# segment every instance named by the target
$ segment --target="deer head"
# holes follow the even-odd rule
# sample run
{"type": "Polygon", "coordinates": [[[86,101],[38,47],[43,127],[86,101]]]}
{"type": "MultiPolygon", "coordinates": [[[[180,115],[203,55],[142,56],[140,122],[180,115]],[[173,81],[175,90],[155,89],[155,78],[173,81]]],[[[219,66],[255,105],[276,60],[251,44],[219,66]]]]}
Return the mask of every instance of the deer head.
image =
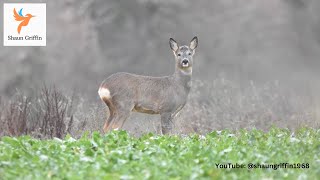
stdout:
{"type": "Polygon", "coordinates": [[[170,38],[169,43],[175,57],[176,63],[176,68],[183,71],[189,71],[192,69],[193,61],[193,57],[195,53],[195,49],[197,48],[198,42],[198,38],[196,37],[194,37],[191,41],[189,45],[187,45],[179,46],[177,42],[172,38],[170,38]]]}

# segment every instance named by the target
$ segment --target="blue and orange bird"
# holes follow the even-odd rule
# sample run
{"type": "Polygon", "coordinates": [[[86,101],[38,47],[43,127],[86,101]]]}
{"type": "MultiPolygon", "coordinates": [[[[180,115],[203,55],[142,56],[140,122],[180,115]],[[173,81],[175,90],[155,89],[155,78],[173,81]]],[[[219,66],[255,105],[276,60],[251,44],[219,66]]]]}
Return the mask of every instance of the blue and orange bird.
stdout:
{"type": "Polygon", "coordinates": [[[14,17],[16,21],[22,21],[19,25],[17,29],[18,33],[20,34],[20,33],[22,26],[26,26],[28,25],[31,18],[34,17],[36,17],[30,14],[26,14],[26,16],[23,16],[22,13],[23,8],[20,9],[18,14],[15,9],[15,7],[13,11],[14,13],[14,17]]]}

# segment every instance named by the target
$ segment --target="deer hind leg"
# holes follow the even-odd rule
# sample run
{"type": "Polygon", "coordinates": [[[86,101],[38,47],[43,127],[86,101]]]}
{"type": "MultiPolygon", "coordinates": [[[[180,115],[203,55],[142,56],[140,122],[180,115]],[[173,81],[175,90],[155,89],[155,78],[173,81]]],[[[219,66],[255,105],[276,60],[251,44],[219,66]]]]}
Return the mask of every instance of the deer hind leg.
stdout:
{"type": "Polygon", "coordinates": [[[114,117],[114,113],[111,113],[111,110],[110,113],[110,115],[104,125],[103,130],[105,133],[109,130],[107,129],[110,129],[110,126],[115,116],[114,117]]]}
{"type": "Polygon", "coordinates": [[[109,130],[119,129],[123,129],[122,128],[125,122],[128,118],[130,115],[130,111],[126,110],[119,110],[117,114],[113,120],[112,121],[110,125],[109,130]]]}
{"type": "Polygon", "coordinates": [[[130,111],[121,109],[117,109],[115,113],[112,113],[110,110],[110,115],[105,124],[103,129],[105,133],[112,130],[117,129],[121,129],[123,126],[125,122],[130,115],[130,111]]]}
{"type": "Polygon", "coordinates": [[[106,133],[108,130],[111,124],[114,120],[117,112],[117,110],[112,101],[112,99],[103,99],[103,100],[107,105],[109,109],[109,116],[104,125],[103,130],[106,133]]]}
{"type": "Polygon", "coordinates": [[[113,105],[114,104],[115,105],[116,113],[115,113],[113,118],[109,120],[111,121],[107,123],[109,124],[108,125],[107,129],[108,131],[114,129],[121,129],[123,126],[125,122],[128,118],[129,117],[134,106],[133,102],[127,101],[120,101],[117,103],[118,101],[114,101],[113,105]]]}
{"type": "Polygon", "coordinates": [[[114,129],[121,129],[126,120],[130,115],[130,113],[131,111],[127,109],[114,106],[114,108],[110,108],[110,105],[109,107],[110,115],[105,124],[103,129],[105,133],[114,129]]]}

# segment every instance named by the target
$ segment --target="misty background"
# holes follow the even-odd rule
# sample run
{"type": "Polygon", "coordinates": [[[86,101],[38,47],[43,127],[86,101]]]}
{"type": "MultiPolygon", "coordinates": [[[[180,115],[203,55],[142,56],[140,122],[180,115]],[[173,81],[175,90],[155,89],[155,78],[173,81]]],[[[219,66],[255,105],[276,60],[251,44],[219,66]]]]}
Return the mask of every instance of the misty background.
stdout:
{"type": "MultiPolygon", "coordinates": [[[[47,3],[47,47],[0,47],[0,95],[7,100],[18,91],[31,95],[37,88],[44,84],[53,85],[65,92],[73,92],[93,103],[101,104],[97,91],[100,84],[103,80],[113,73],[121,71],[146,75],[157,76],[171,75],[174,70],[174,58],[168,43],[170,37],[174,38],[180,44],[187,44],[196,35],[199,39],[199,45],[194,59],[193,80],[200,82],[195,84],[196,94],[191,95],[191,101],[197,104],[187,104],[192,109],[195,105],[203,106],[201,112],[207,111],[217,119],[232,119],[232,123],[243,122],[249,115],[241,108],[235,108],[236,104],[248,100],[246,107],[253,105],[248,99],[255,97],[254,93],[260,92],[261,111],[271,111],[270,119],[284,112],[291,117],[292,112],[296,112],[302,116],[296,119],[302,126],[307,118],[314,127],[319,127],[320,103],[320,79],[320,1],[316,0],[206,0],[200,1],[164,0],[68,0],[44,1],[27,1],[47,3]],[[246,113],[242,118],[236,114],[225,117],[227,113],[236,111],[241,114],[246,113]],[[225,90],[234,92],[223,97],[216,92],[225,92],[225,90]],[[216,111],[228,102],[228,108],[216,111]],[[307,116],[301,115],[300,111],[308,111],[307,116]],[[281,105],[273,102],[279,102],[282,96],[281,105]],[[267,91],[270,95],[261,95],[267,91]],[[281,106],[289,110],[280,110],[281,106]]],[[[189,117],[195,112],[186,110],[183,117],[189,117]]],[[[213,122],[208,126],[227,127],[213,122]]],[[[290,126],[289,118],[282,121],[287,122],[284,127],[290,126]]],[[[5,0],[4,3],[18,2],[5,0]]],[[[0,9],[4,9],[1,2],[0,9]]]]}

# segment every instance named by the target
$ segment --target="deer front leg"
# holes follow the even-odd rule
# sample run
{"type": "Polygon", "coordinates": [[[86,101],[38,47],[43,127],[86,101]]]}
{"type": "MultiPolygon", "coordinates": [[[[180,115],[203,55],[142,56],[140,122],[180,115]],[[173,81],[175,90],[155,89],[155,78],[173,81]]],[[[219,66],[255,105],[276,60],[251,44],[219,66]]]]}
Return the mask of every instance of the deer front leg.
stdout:
{"type": "Polygon", "coordinates": [[[166,134],[171,133],[173,125],[172,117],[172,113],[164,113],[160,114],[161,116],[161,124],[162,134],[166,134]]]}

